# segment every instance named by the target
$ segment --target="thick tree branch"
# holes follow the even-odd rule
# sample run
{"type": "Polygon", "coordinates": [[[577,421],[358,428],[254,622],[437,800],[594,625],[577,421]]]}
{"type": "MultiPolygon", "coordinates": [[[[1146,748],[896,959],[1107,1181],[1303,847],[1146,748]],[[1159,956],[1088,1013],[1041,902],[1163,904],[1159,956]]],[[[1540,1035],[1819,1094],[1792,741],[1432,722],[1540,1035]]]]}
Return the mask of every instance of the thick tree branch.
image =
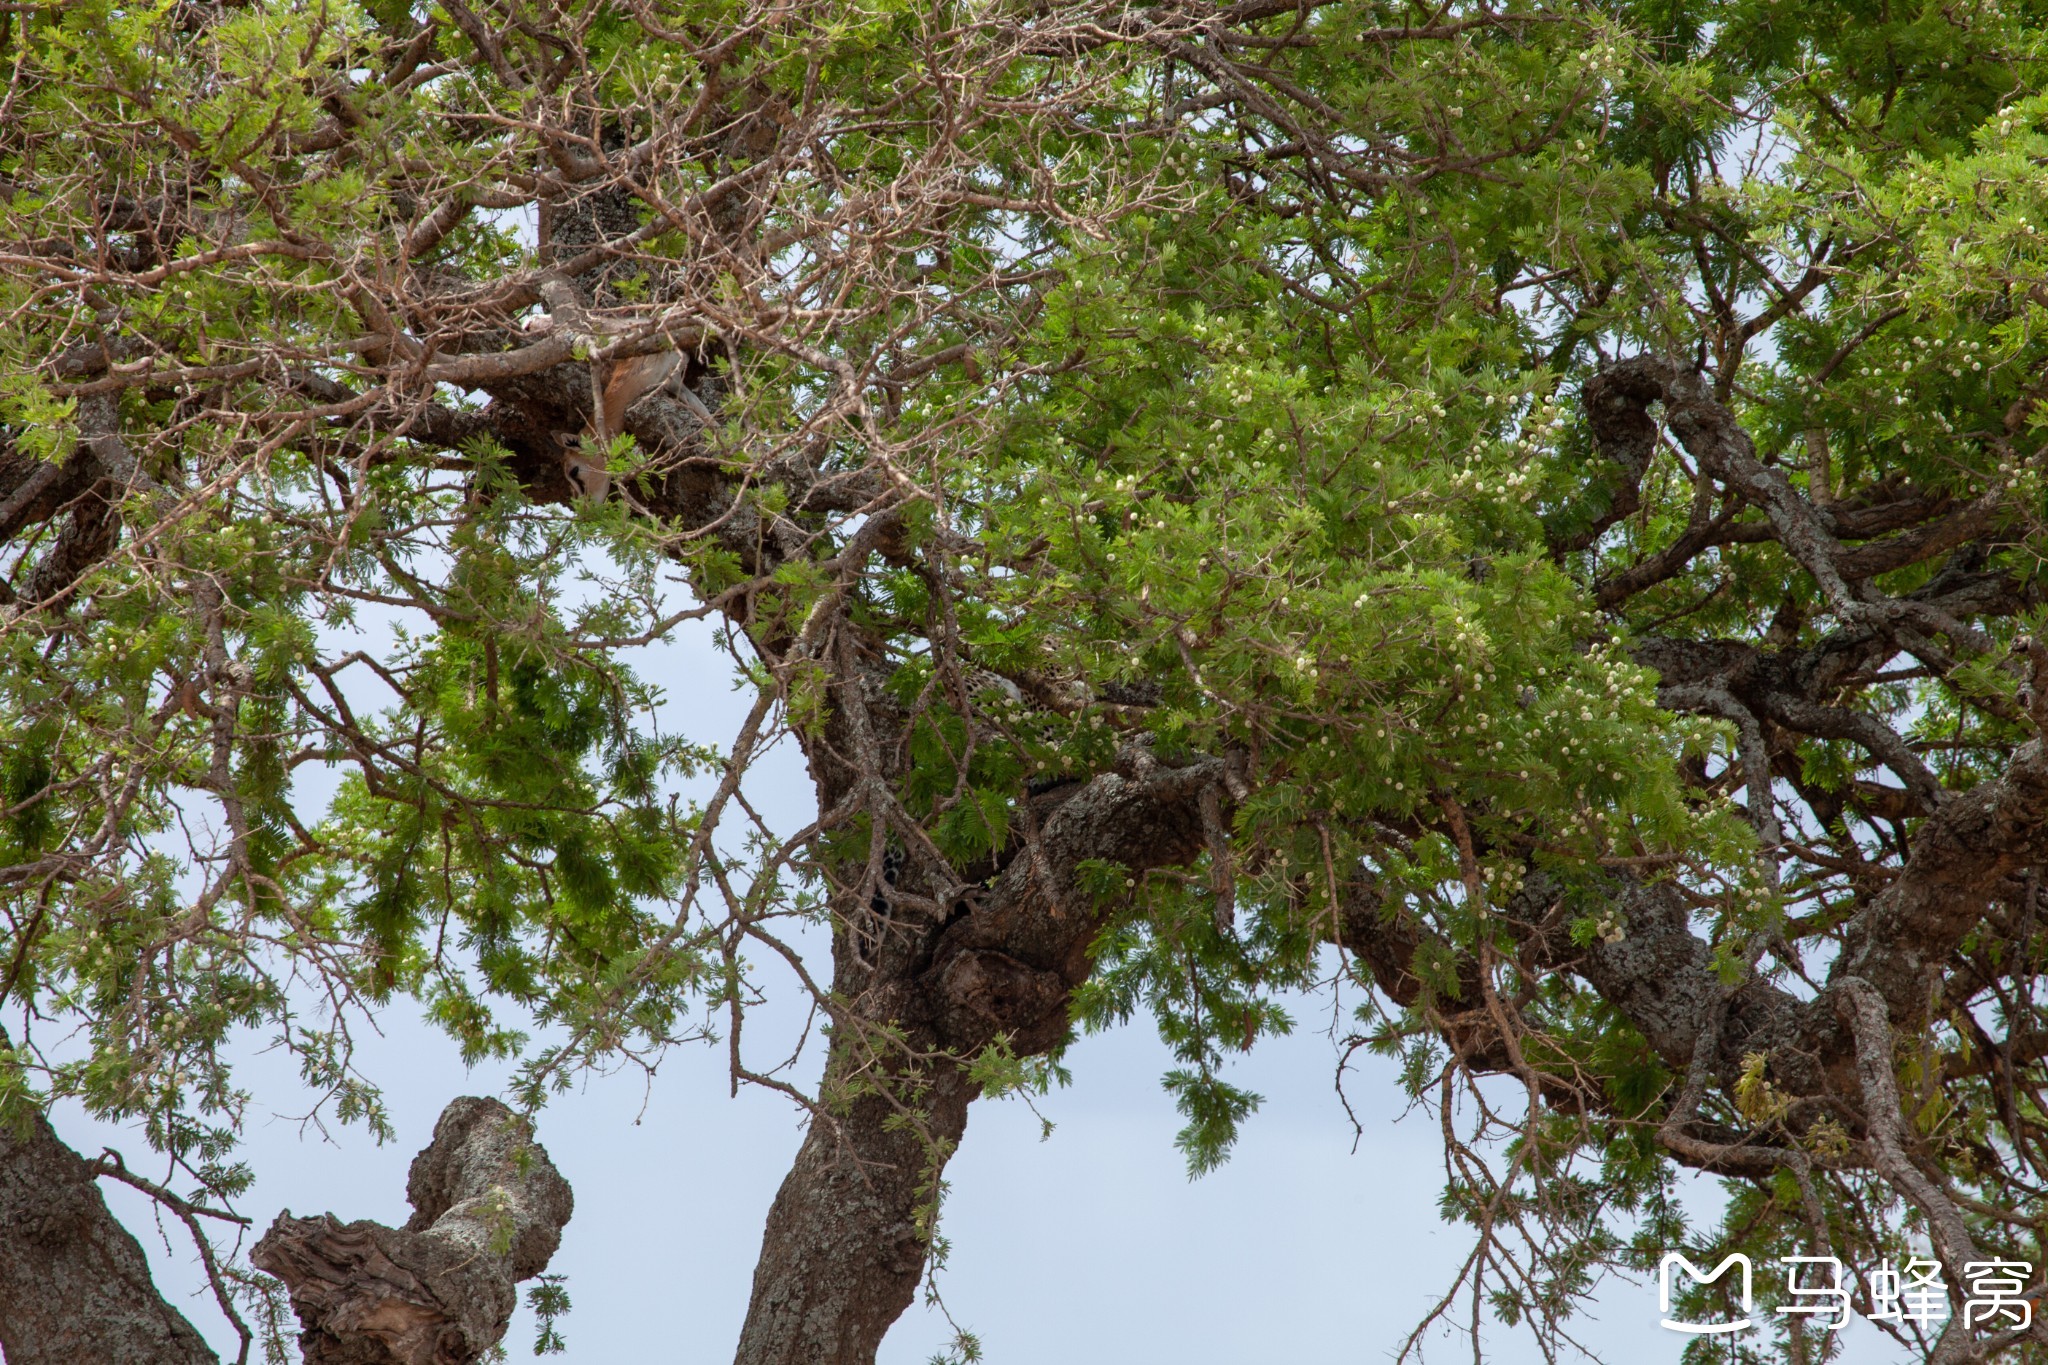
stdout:
{"type": "Polygon", "coordinates": [[[471,1365],[500,1340],[516,1305],[515,1283],[544,1271],[573,1209],[572,1193],[522,1119],[496,1100],[462,1097],[449,1104],[436,1126],[433,1141],[412,1163],[407,1189],[415,1213],[402,1230],[364,1221],[342,1224],[329,1215],[298,1219],[285,1211],[251,1252],[251,1262],[286,1283],[303,1329],[301,1341],[308,1365],[471,1365]]]}

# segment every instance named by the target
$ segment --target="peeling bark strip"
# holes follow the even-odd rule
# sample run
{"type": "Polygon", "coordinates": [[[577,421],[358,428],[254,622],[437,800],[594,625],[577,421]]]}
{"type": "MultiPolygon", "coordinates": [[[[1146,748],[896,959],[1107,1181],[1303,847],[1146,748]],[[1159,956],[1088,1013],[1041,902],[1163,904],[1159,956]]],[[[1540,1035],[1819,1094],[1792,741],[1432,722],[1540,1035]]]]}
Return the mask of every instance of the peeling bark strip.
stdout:
{"type": "Polygon", "coordinates": [[[461,1096],[444,1109],[431,1144],[416,1157],[409,1172],[408,1197],[416,1212],[402,1230],[367,1221],[341,1224],[330,1215],[299,1219],[284,1211],[251,1253],[251,1263],[285,1281],[303,1328],[301,1342],[307,1365],[471,1365],[502,1338],[518,1297],[513,1285],[544,1270],[573,1211],[573,1193],[540,1146],[530,1140],[527,1122],[496,1100],[461,1096]]]}
{"type": "Polygon", "coordinates": [[[24,1106],[23,1112],[0,1119],[0,1350],[8,1365],[217,1365],[218,1359],[192,1325],[155,1290],[143,1249],[109,1212],[86,1161],[62,1142],[42,1114],[24,1106]]]}

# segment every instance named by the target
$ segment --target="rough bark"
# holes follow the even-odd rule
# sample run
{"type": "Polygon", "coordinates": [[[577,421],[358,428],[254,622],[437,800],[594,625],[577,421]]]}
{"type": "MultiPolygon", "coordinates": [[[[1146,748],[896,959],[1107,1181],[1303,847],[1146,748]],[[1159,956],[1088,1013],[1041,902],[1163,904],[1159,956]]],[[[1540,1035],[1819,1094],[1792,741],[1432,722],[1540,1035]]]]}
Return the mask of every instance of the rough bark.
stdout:
{"type": "Polygon", "coordinates": [[[737,1365],[865,1365],[914,1295],[928,1252],[929,1215],[939,1176],[964,1132],[968,1107],[979,1092],[961,1063],[1000,1036],[1020,1055],[1041,1055],[1067,1038],[1071,995],[1093,968],[1089,950],[1110,908],[1090,901],[1075,884],[1076,868],[1087,859],[1109,859],[1135,870],[1192,860],[1203,846],[1202,793],[1236,785],[1229,763],[1214,758],[1169,768],[1133,747],[1114,771],[1040,799],[1046,812],[1035,848],[1018,851],[966,911],[942,925],[893,924],[876,937],[888,948],[866,963],[842,944],[835,956],[835,990],[851,1007],[839,1028],[822,1093],[827,1102],[856,1090],[857,1072],[877,1064],[877,1050],[860,1047],[860,1030],[887,1027],[904,1040],[889,1097],[868,1091],[816,1117],[770,1212],[737,1365]]]}
{"type": "Polygon", "coordinates": [[[872,1361],[886,1332],[912,1300],[926,1261],[929,1221],[925,1218],[943,1161],[964,1133],[968,1106],[978,1092],[959,1069],[948,1068],[936,1073],[917,1106],[922,1134],[911,1129],[887,1100],[872,1095],[859,1099],[845,1115],[814,1121],[770,1211],[736,1359],[742,1365],[804,1365],[872,1361]]]}
{"type": "Polygon", "coordinates": [[[363,1220],[343,1225],[330,1215],[298,1219],[285,1210],[251,1253],[251,1262],[285,1282],[302,1326],[301,1343],[307,1365],[470,1365],[501,1339],[518,1300],[514,1285],[545,1270],[574,1207],[570,1188],[529,1133],[528,1123],[496,1100],[461,1097],[444,1110],[430,1145],[412,1162],[407,1195],[416,1212],[402,1230],[363,1220]]]}
{"type": "Polygon", "coordinates": [[[156,1292],[143,1249],[107,1208],[88,1163],[59,1140],[46,1118],[24,1105],[0,1121],[0,1351],[8,1365],[216,1365],[218,1358],[188,1321],[156,1292]]]}

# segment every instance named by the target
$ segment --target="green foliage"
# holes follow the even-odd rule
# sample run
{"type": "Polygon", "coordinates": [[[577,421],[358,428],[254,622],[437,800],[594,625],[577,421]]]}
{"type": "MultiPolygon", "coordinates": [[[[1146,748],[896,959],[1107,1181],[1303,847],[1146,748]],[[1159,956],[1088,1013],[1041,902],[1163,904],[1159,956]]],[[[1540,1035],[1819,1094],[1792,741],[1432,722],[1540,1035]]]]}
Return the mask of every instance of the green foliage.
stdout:
{"type": "Polygon", "coordinates": [[[559,1329],[558,1319],[570,1311],[571,1303],[565,1287],[565,1277],[558,1274],[541,1274],[526,1292],[527,1305],[536,1316],[536,1338],[532,1349],[535,1356],[565,1352],[566,1342],[559,1329]]]}
{"type": "MultiPolygon", "coordinates": [[[[1668,441],[1635,480],[1595,450],[1581,385],[1610,359],[1648,351],[1707,362],[1768,465],[1823,507],[1984,505],[1978,572],[2039,584],[2048,268],[2046,14],[2021,0],[1898,9],[1852,0],[1674,0],[1447,10],[1350,0],[1233,23],[1240,81],[1205,85],[1174,44],[1111,41],[1092,14],[986,7],[944,21],[902,3],[762,11],[722,3],[666,5],[656,27],[613,5],[558,5],[573,44],[522,20],[483,51],[448,14],[399,3],[226,5],[202,24],[175,6],[62,5],[0,17],[11,74],[0,150],[0,410],[0,612],[0,987],[10,1008],[84,1027],[71,1052],[26,1041],[0,1068],[0,1108],[43,1090],[130,1119],[214,1192],[247,1183],[232,1154],[246,1103],[226,1058],[253,1038],[280,1043],[343,1120],[388,1124],[346,1041],[350,1012],[417,1004],[475,1060],[517,1059],[528,1105],[568,1086],[571,1070],[739,1029],[769,962],[802,957],[779,933],[829,921],[843,975],[810,977],[838,1046],[913,1055],[908,1026],[853,1027],[865,906],[984,890],[1031,838],[1040,797],[1133,765],[1228,755],[1247,779],[1226,836],[1164,866],[1088,858],[1069,886],[1097,938],[1071,1013],[1087,1029],[1149,1017],[1167,1043],[1190,1171],[1224,1161],[1258,1097],[1228,1082],[1229,1058],[1294,1027],[1281,1001],[1306,988],[1361,992],[1354,1043],[1397,1060],[1409,1096],[1433,1101],[1461,1064],[1447,1021],[1512,1004],[1526,1030],[1515,1064],[1604,1098],[1603,1119],[1528,1112],[1497,1169],[1462,1152],[1443,1208],[1487,1234],[1525,1214],[1551,1238],[1542,1273],[1488,1292],[1494,1314],[1554,1326],[1606,1266],[1644,1268],[1688,1233],[1656,1141],[1677,1065],[1572,976],[1525,966],[1532,930],[1585,951],[1626,941],[1609,892],[1621,875],[1679,888],[1728,986],[1767,973],[1774,942],[1824,943],[1850,912],[1816,865],[1784,878],[1742,790],[1737,726],[1662,703],[1648,641],[1811,643],[1829,604],[1756,507],[1714,510],[1668,441]],[[523,346],[544,260],[518,215],[574,179],[594,145],[636,177],[605,302],[657,332],[703,326],[688,456],[577,434],[611,334],[577,333],[542,373],[436,380],[433,368],[523,346]],[[634,650],[716,611],[756,717],[730,745],[664,733],[634,650]],[[826,789],[858,755],[852,700],[903,725],[865,788],[791,843],[737,818],[739,776],[788,735],[826,789]],[[121,527],[39,606],[20,596],[62,568],[92,487],[121,527]],[[1367,886],[1369,928],[1412,947],[1396,972],[1332,958],[1367,886]],[[577,448],[620,495],[569,503],[539,453],[577,448]],[[7,500],[116,438],[93,485],[7,500]],[[648,173],[625,149],[704,116],[648,173]],[[541,87],[574,68],[578,106],[565,134],[541,87]],[[702,242],[721,213],[748,224],[746,253],[702,242]]],[[[2023,736],[2010,648],[2041,621],[1987,612],[1952,662],[1863,680],[1842,707],[1901,733],[1951,791],[1998,773],[2023,736]]],[[[1908,822],[1856,814],[1882,766],[1848,731],[1782,741],[1816,828],[1896,864],[1908,822]]],[[[1005,1034],[963,1060],[986,1093],[1038,1093],[1064,1073],[1005,1034]]],[[[1921,1134],[1959,1150],[2001,1141],[1943,1090],[1938,1060],[1919,1062],[1921,1134]]],[[[1797,1190],[1746,1188],[1728,1222],[1759,1249],[1792,1245],[1797,1190]]],[[[1719,1118],[1771,1130],[1795,1108],[1755,1053],[1719,1118]]],[[[1922,554],[1869,577],[1894,598],[1927,590],[1946,562],[1922,554]]],[[[538,1350],[559,1350],[560,1284],[542,1283],[538,1350]]],[[[884,1067],[832,1081],[838,1108],[895,1081],[884,1067]]],[[[1846,1133],[1812,1126],[1806,1151],[1839,1158],[1846,1133]]]]}

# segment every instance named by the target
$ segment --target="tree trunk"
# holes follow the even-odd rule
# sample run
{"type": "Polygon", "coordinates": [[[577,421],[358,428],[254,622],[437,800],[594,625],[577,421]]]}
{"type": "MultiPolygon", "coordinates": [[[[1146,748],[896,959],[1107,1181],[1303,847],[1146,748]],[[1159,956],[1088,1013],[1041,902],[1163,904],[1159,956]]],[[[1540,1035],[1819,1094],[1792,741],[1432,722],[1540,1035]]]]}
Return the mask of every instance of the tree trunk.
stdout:
{"type": "Polygon", "coordinates": [[[0,1121],[0,1349],[8,1365],[218,1365],[218,1358],[187,1320],[157,1293],[143,1249],[107,1208],[88,1163],[60,1141],[45,1116],[26,1103],[0,1121]]]}
{"type": "MultiPolygon", "coordinates": [[[[1188,861],[1204,846],[1202,795],[1218,784],[1238,799],[1231,763],[1211,758],[1172,768],[1134,750],[1119,755],[1122,768],[1035,798],[1038,839],[1028,855],[1019,846],[967,907],[941,924],[890,919],[887,896],[878,898],[888,932],[875,933],[870,956],[855,951],[850,926],[835,936],[834,994],[858,1011],[858,1020],[896,1040],[896,1055],[934,1059],[921,1074],[883,1077],[896,1102],[875,1092],[874,1059],[850,1032],[836,1037],[821,1091],[829,1117],[816,1117],[770,1212],[736,1365],[871,1365],[885,1332],[914,1298],[929,1246],[931,1202],[945,1163],[964,1133],[968,1108],[979,1092],[965,1064],[1000,1037],[1017,1056],[1043,1056],[1068,1036],[1071,993],[1087,978],[1104,910],[1076,884],[1077,868],[1091,860],[1111,860],[1133,871],[1188,861]],[[832,1111],[831,1099],[855,1089],[852,1103],[832,1111]]],[[[857,902],[839,910],[845,927],[862,921],[857,902]]]]}
{"type": "MultiPolygon", "coordinates": [[[[968,1106],[979,1091],[962,1071],[948,1066],[920,1095],[923,1135],[899,1121],[897,1108],[878,1095],[864,1095],[829,1120],[814,1117],[803,1145],[770,1210],[735,1365],[871,1365],[885,1333],[912,1301],[925,1265],[934,1192],[944,1163],[964,1133],[968,1106]]],[[[842,1077],[843,1055],[836,1047],[828,1068],[826,1095],[842,1077]]]]}

